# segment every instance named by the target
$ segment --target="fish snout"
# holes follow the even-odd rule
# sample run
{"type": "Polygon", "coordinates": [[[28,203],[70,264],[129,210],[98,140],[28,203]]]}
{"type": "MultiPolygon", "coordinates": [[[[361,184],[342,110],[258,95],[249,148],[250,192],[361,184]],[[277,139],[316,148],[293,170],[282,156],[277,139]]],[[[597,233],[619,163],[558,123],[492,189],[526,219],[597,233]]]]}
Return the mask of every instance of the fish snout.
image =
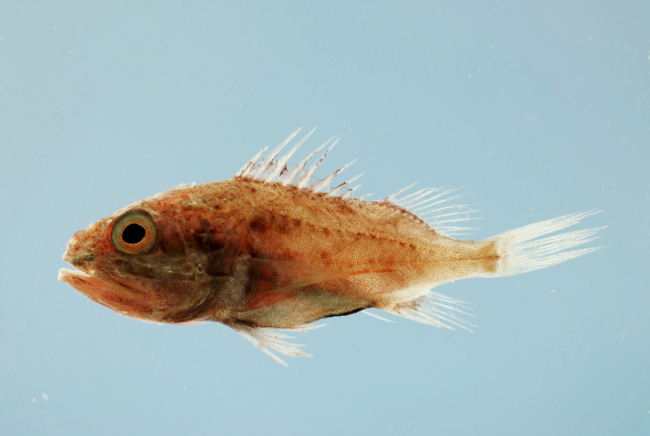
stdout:
{"type": "Polygon", "coordinates": [[[85,243],[86,239],[86,232],[82,230],[77,232],[76,232],[67,244],[67,249],[63,256],[63,260],[67,263],[78,268],[81,268],[89,262],[94,261],[95,255],[88,251],[85,243]]]}

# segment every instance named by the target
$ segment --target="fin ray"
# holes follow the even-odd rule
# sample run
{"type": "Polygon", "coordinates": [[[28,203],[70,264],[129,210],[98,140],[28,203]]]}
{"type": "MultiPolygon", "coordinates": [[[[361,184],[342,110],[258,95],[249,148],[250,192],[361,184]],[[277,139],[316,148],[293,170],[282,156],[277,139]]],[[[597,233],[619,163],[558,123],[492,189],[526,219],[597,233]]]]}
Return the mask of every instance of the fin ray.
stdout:
{"type": "Polygon", "coordinates": [[[539,239],[541,236],[555,232],[574,225],[584,218],[598,213],[601,211],[589,211],[571,214],[532,224],[516,229],[505,232],[490,239],[498,242],[498,250],[502,257],[497,272],[497,276],[508,276],[545,268],[598,250],[603,247],[582,248],[577,250],[565,251],[577,246],[593,241],[598,238],[595,234],[606,227],[600,227],[569,232],[539,239]]]}
{"type": "Polygon", "coordinates": [[[469,204],[449,204],[448,202],[466,197],[471,194],[461,193],[454,194],[462,188],[424,188],[413,193],[397,197],[415,184],[410,185],[383,200],[388,201],[409,211],[433,227],[436,231],[448,236],[467,235],[478,228],[472,227],[458,226],[457,223],[481,219],[471,215],[480,211],[472,209],[469,204]],[[457,211],[449,214],[449,209],[457,211]]]}
{"type": "MultiPolygon", "coordinates": [[[[262,351],[282,365],[287,366],[286,362],[276,355],[270,350],[289,356],[306,356],[311,357],[311,355],[302,351],[300,348],[305,345],[289,343],[283,340],[292,337],[281,333],[277,333],[274,329],[253,327],[242,323],[233,323],[228,325],[245,338],[251,342],[262,351]]],[[[302,331],[306,331],[311,328],[315,328],[320,326],[306,326],[302,331]]],[[[301,331],[298,329],[286,329],[292,331],[301,331]]]]}
{"type": "Polygon", "coordinates": [[[317,129],[314,128],[285,155],[278,157],[283,148],[299,133],[301,128],[294,132],[271,152],[267,158],[259,160],[267,150],[266,147],[258,153],[245,165],[237,172],[236,177],[258,180],[270,183],[279,183],[283,185],[290,185],[318,192],[322,190],[331,196],[349,197],[356,188],[348,188],[349,183],[361,176],[357,176],[333,188],[329,186],[332,180],[357,160],[351,162],[341,167],[323,179],[314,178],[314,173],[335,145],[339,142],[339,138],[331,138],[307,155],[295,166],[288,168],[288,160],[297,150],[312,134],[317,129]],[[321,157],[308,168],[306,164],[326,146],[329,146],[321,157]]]}
{"type": "Polygon", "coordinates": [[[398,301],[378,306],[376,307],[388,312],[414,321],[441,328],[445,328],[453,330],[457,327],[470,331],[475,325],[460,316],[474,316],[466,311],[471,310],[467,305],[468,303],[440,294],[433,292],[427,288],[411,288],[399,292],[406,297],[398,301]]]}

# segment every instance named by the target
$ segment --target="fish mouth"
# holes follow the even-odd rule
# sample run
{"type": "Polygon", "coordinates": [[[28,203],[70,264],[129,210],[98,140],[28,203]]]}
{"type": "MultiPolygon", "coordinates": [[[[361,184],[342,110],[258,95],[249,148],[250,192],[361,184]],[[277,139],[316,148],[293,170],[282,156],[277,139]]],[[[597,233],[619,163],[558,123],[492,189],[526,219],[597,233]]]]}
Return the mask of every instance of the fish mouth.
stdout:
{"type": "Polygon", "coordinates": [[[110,285],[80,270],[75,270],[64,268],[60,268],[57,279],[60,281],[65,282],[83,294],[89,296],[86,290],[91,290],[88,288],[92,286],[92,290],[97,291],[114,291],[110,285]]]}
{"type": "Polygon", "coordinates": [[[86,263],[94,261],[94,255],[90,254],[75,255],[71,254],[70,247],[72,240],[63,256],[64,261],[77,269],[74,270],[66,268],[60,268],[57,279],[67,283],[75,289],[95,301],[98,301],[92,296],[104,291],[108,291],[115,292],[115,290],[110,284],[100,280],[92,270],[88,274],[85,267],[86,263]]]}
{"type": "Polygon", "coordinates": [[[113,276],[109,267],[107,271],[103,271],[101,258],[96,255],[93,244],[88,242],[87,231],[78,231],[69,241],[62,259],[76,269],[60,268],[58,275],[58,280],[66,283],[89,299],[125,316],[148,321],[157,321],[152,318],[153,314],[152,301],[148,299],[146,293],[139,289],[139,283],[129,283],[133,281],[123,277],[119,278],[113,276]]]}
{"type": "Polygon", "coordinates": [[[88,298],[100,304],[122,313],[122,311],[111,302],[115,299],[114,295],[121,294],[124,290],[117,284],[102,280],[96,270],[88,265],[95,261],[94,254],[83,252],[79,253],[78,250],[73,251],[72,247],[74,246],[79,232],[68,242],[68,248],[62,257],[64,261],[77,269],[60,268],[57,279],[68,284],[76,290],[88,298]]]}
{"type": "Polygon", "coordinates": [[[108,303],[102,300],[101,296],[106,293],[115,293],[116,289],[111,285],[81,270],[74,270],[66,268],[60,268],[58,275],[58,280],[66,283],[87,297],[96,302],[111,308],[114,309],[108,303]]]}
{"type": "Polygon", "coordinates": [[[122,315],[138,319],[149,320],[147,315],[151,314],[152,310],[148,305],[128,297],[126,290],[116,283],[108,283],[95,276],[80,270],[75,270],[64,268],[60,268],[58,275],[58,280],[66,283],[79,292],[91,300],[104,306],[122,315]]]}
{"type": "Polygon", "coordinates": [[[58,275],[58,280],[67,283],[76,290],[92,300],[103,305],[110,307],[106,302],[102,301],[101,295],[107,292],[114,292],[114,289],[108,284],[90,275],[83,271],[77,270],[73,270],[65,268],[60,268],[58,275]]]}

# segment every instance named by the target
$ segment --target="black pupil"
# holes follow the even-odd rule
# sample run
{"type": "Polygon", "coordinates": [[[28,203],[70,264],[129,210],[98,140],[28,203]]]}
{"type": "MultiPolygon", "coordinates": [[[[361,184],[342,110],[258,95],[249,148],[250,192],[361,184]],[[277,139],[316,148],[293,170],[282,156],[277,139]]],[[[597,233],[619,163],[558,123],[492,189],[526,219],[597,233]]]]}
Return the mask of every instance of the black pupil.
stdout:
{"type": "Polygon", "coordinates": [[[123,241],[129,244],[135,244],[143,240],[146,234],[145,230],[142,226],[133,223],[128,225],[124,230],[122,236],[123,241]]]}

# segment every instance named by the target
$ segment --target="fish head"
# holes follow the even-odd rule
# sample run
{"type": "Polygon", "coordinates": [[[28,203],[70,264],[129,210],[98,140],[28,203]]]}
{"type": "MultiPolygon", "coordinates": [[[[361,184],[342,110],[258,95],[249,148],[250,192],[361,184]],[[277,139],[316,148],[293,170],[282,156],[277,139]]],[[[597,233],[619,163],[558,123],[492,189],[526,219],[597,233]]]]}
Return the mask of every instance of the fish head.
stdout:
{"type": "Polygon", "coordinates": [[[214,296],[214,278],[206,274],[205,261],[206,255],[198,250],[191,237],[193,233],[192,222],[197,221],[196,214],[179,214],[173,198],[161,201],[143,200],[91,225],[85,230],[76,232],[68,243],[63,259],[78,270],[60,269],[59,278],[90,299],[126,316],[152,322],[189,323],[202,321],[210,308],[210,298],[214,296]]]}

